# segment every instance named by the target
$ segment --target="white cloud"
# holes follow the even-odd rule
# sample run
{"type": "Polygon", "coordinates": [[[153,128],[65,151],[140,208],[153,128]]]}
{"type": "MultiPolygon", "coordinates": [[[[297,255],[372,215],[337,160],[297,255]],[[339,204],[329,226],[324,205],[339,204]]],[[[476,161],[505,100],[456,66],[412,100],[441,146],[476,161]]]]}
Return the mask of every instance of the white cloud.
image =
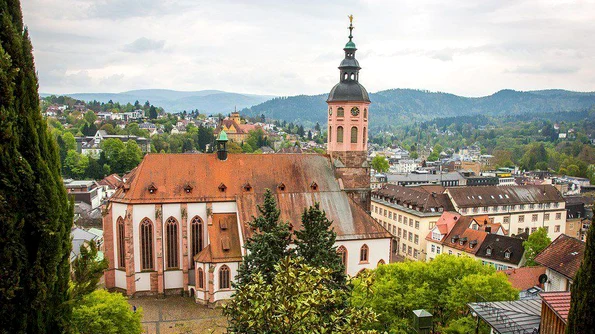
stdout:
{"type": "Polygon", "coordinates": [[[551,88],[591,90],[595,81],[595,45],[590,41],[595,34],[595,3],[587,1],[536,0],[432,1],[355,0],[303,1],[259,0],[252,1],[216,0],[32,0],[23,2],[24,19],[30,30],[40,79],[40,90],[44,92],[103,91],[115,92],[143,88],[163,88],[185,90],[216,89],[246,93],[283,95],[327,93],[338,78],[337,67],[343,56],[342,48],[347,40],[347,14],[355,14],[354,40],[359,49],[356,55],[362,67],[361,82],[371,91],[394,88],[420,88],[473,96],[486,95],[503,88],[523,90],[551,88]]]}

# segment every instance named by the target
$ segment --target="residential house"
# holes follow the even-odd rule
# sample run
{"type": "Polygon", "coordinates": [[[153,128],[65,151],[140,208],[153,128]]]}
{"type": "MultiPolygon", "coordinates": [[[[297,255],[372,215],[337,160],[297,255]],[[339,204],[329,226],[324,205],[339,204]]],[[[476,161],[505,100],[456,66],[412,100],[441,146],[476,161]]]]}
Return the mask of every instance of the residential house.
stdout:
{"type": "Polygon", "coordinates": [[[585,248],[585,243],[575,238],[562,234],[557,238],[547,247],[535,257],[535,262],[546,267],[547,280],[545,287],[545,292],[558,291],[570,291],[570,287],[583,259],[585,248]]]}
{"type": "Polygon", "coordinates": [[[548,292],[539,294],[542,301],[540,329],[539,334],[565,334],[568,320],[568,315],[570,310],[571,296],[570,292],[548,292]]]}

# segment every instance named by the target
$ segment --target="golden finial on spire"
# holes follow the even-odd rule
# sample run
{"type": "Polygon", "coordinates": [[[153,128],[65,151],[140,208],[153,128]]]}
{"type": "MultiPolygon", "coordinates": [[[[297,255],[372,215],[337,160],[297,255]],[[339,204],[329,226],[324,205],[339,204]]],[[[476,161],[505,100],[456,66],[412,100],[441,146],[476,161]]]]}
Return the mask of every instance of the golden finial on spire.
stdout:
{"type": "Polygon", "coordinates": [[[353,15],[352,15],[347,16],[349,17],[350,23],[351,25],[353,21],[353,15]]]}

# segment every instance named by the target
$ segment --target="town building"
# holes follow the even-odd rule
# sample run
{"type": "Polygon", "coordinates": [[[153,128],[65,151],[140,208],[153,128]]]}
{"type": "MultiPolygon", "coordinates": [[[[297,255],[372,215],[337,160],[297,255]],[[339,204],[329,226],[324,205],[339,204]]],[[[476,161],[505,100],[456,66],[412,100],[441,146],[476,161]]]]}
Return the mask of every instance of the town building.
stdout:
{"type": "Polygon", "coordinates": [[[409,259],[425,261],[427,257],[426,236],[440,218],[443,212],[453,210],[453,207],[447,195],[443,194],[444,188],[440,186],[429,186],[407,187],[393,185],[389,184],[373,191],[371,213],[373,218],[383,225],[393,236],[395,240],[393,248],[402,256],[409,259]]]}
{"type": "Polygon", "coordinates": [[[466,185],[466,179],[458,172],[445,172],[413,171],[412,173],[404,174],[387,174],[387,183],[392,184],[405,186],[409,185],[413,185],[436,184],[445,187],[462,186],[466,185]]]}
{"type": "Polygon", "coordinates": [[[542,301],[541,318],[540,329],[539,334],[565,334],[568,320],[568,315],[570,310],[571,296],[570,292],[551,292],[547,293],[541,293],[540,296],[542,301]]]}
{"type": "Polygon", "coordinates": [[[535,262],[546,267],[547,280],[545,284],[545,292],[558,291],[570,291],[570,287],[583,259],[585,248],[585,243],[575,238],[562,234],[557,238],[541,252],[535,258],[535,262]]]}
{"type": "Polygon", "coordinates": [[[451,200],[456,211],[464,215],[488,215],[494,222],[502,225],[507,234],[513,235],[525,232],[532,233],[540,227],[544,227],[552,240],[565,232],[566,222],[566,216],[565,201],[560,192],[554,187],[550,185],[537,186],[527,185],[525,186],[497,186],[459,187],[447,188],[445,192],[451,200]]]}
{"type": "Polygon", "coordinates": [[[539,293],[543,291],[544,285],[539,280],[540,277],[545,274],[546,268],[542,266],[534,266],[530,267],[525,267],[509,269],[503,271],[506,275],[513,288],[519,290],[519,297],[521,300],[526,299],[535,299],[539,298],[539,293]]]}
{"type": "Polygon", "coordinates": [[[98,158],[102,150],[101,145],[102,141],[109,139],[118,139],[123,142],[127,142],[129,140],[134,140],[138,145],[143,153],[148,153],[151,149],[150,144],[150,140],[146,138],[133,135],[110,135],[104,130],[98,130],[94,136],[75,137],[77,143],[77,147],[80,153],[94,157],[98,158]]]}
{"type": "Polygon", "coordinates": [[[230,116],[223,119],[219,122],[219,126],[214,131],[215,136],[217,136],[223,131],[226,133],[229,140],[240,143],[246,140],[248,137],[249,132],[257,129],[261,127],[254,124],[246,124],[241,122],[240,112],[235,111],[230,114],[230,116]]]}
{"type": "Polygon", "coordinates": [[[104,195],[103,194],[103,188],[96,182],[92,180],[79,180],[65,179],[63,182],[68,194],[72,196],[75,203],[82,202],[88,204],[92,210],[99,208],[104,195]]]}
{"type": "Polygon", "coordinates": [[[522,239],[505,236],[505,232],[501,225],[493,222],[487,215],[475,216],[463,216],[455,212],[444,212],[436,224],[425,237],[427,241],[427,261],[431,260],[441,254],[447,254],[459,256],[469,256],[480,260],[485,264],[492,266],[498,270],[518,268],[525,263],[523,243],[522,239]]]}
{"type": "Polygon", "coordinates": [[[220,131],[217,142],[217,152],[213,154],[147,154],[137,168],[124,178],[124,182],[108,202],[103,220],[105,252],[109,267],[105,274],[105,287],[130,295],[153,294],[190,294],[200,303],[215,304],[231,297],[234,291],[232,283],[245,253],[244,245],[254,232],[248,223],[259,214],[257,206],[262,204],[266,189],[271,190],[279,208],[281,220],[289,223],[292,230],[300,230],[302,210],[318,202],[332,223],[332,227],[337,235],[336,246],[346,268],[347,274],[353,276],[365,269],[372,269],[391,260],[391,235],[369,215],[369,167],[364,163],[367,151],[366,114],[369,103],[365,89],[357,82],[359,68],[354,56],[356,49],[351,37],[344,49],[346,57],[341,66],[341,81],[329,94],[329,110],[357,106],[363,112],[352,112],[342,119],[334,119],[331,126],[335,135],[339,127],[352,127],[356,143],[342,143],[342,136],[329,136],[330,154],[229,154],[226,147],[228,139],[224,130],[220,131]]]}

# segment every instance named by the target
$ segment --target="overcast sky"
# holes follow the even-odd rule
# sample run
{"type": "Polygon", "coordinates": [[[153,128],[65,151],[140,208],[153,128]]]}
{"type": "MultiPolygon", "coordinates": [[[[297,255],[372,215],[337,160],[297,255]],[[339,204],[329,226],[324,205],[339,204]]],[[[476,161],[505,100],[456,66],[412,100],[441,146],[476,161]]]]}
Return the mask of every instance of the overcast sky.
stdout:
{"type": "Polygon", "coordinates": [[[217,89],[243,93],[286,95],[326,93],[338,80],[338,66],[343,56],[342,48],[347,41],[348,14],[354,14],[354,41],[359,49],[356,55],[362,67],[360,82],[371,92],[393,88],[414,88],[448,92],[468,96],[488,95],[505,88],[524,90],[555,88],[583,91],[595,91],[595,1],[533,0],[408,1],[402,0],[292,0],[212,0],[23,0],[24,23],[30,28],[41,92],[58,93],[91,92],[118,92],[135,89],[158,88],[181,90],[217,89]]]}

